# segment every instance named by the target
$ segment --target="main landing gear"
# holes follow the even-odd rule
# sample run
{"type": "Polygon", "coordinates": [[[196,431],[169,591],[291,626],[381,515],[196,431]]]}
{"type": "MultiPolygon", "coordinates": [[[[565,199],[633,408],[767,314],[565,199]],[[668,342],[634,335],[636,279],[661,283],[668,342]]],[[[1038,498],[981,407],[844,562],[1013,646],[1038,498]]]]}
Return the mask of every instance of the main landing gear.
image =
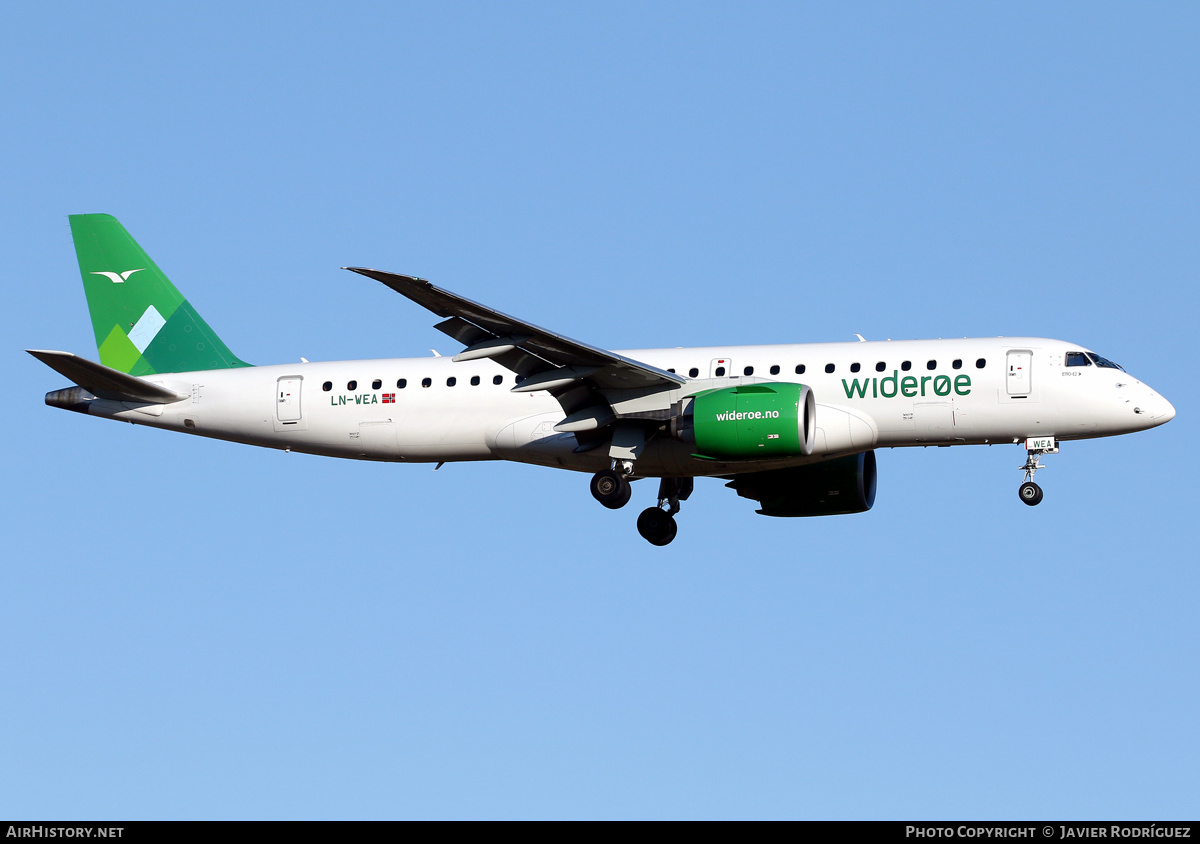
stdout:
{"type": "Polygon", "coordinates": [[[643,511],[638,517],[637,528],[640,535],[653,545],[664,546],[670,543],[677,535],[677,525],[674,517],[680,510],[680,501],[686,500],[694,489],[694,478],[663,478],[660,482],[657,504],[643,511]]]}
{"type": "Polygon", "coordinates": [[[625,474],[610,469],[599,472],[593,476],[590,486],[592,496],[604,506],[610,509],[620,509],[627,504],[631,496],[631,485],[625,474]]]}
{"type": "Polygon", "coordinates": [[[1035,506],[1043,500],[1043,491],[1039,485],[1034,482],[1034,477],[1037,470],[1045,467],[1039,460],[1040,455],[1055,453],[1059,450],[1053,438],[1037,440],[1026,440],[1027,456],[1025,464],[1019,468],[1025,472],[1025,480],[1019,488],[1019,496],[1022,502],[1030,506],[1035,506]]]}
{"type": "MultiPolygon", "coordinates": [[[[690,496],[694,487],[694,478],[664,478],[660,480],[657,504],[642,511],[637,520],[637,528],[640,535],[655,546],[666,546],[677,536],[677,524],[674,517],[680,510],[680,503],[690,496]]],[[[590,487],[593,495],[602,505],[611,509],[619,509],[629,501],[632,492],[627,475],[620,470],[625,468],[618,463],[613,469],[602,471],[593,476],[590,487]]]]}
{"type": "Polygon", "coordinates": [[[637,522],[637,529],[640,535],[653,545],[658,546],[664,546],[670,543],[677,534],[677,524],[673,516],[659,507],[655,506],[646,509],[640,513],[637,522]]]}

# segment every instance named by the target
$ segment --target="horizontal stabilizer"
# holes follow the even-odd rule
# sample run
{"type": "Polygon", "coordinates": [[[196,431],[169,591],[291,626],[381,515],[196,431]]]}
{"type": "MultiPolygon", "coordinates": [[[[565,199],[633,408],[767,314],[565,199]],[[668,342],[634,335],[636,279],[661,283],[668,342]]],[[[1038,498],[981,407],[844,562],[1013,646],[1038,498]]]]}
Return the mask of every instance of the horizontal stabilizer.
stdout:
{"type": "Polygon", "coordinates": [[[29,354],[97,397],[110,400],[165,404],[183,400],[188,396],[67,352],[46,350],[26,350],[29,354]]]}

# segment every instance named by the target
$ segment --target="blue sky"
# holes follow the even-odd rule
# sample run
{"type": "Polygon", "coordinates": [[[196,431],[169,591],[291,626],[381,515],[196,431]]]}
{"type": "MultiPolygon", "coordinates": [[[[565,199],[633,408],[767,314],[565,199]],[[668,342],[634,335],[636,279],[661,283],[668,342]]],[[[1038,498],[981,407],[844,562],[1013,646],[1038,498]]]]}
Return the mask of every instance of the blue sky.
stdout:
{"type": "Polygon", "coordinates": [[[1196,815],[1199,678],[1194,346],[1200,205],[1200,61],[1196,4],[222,4],[9,4],[0,15],[4,374],[10,385],[0,497],[0,816],[67,818],[762,817],[817,818],[1164,818],[1196,815]],[[453,349],[425,311],[341,265],[406,271],[584,341],[610,348],[1024,334],[1074,340],[1114,359],[1172,400],[1179,417],[1150,433],[1068,444],[1038,477],[1047,499],[1035,509],[1018,502],[1018,447],[880,451],[877,507],[868,514],[815,520],[767,520],[716,481],[699,481],[671,547],[652,549],[632,528],[654,491],[639,484],[627,510],[607,512],[588,496],[586,476],[500,463],[401,467],[291,455],[93,420],[42,405],[63,379],[20,351],[32,347],[96,354],[65,217],[86,211],[116,214],[239,356],[252,362],[414,356],[453,349]]]}

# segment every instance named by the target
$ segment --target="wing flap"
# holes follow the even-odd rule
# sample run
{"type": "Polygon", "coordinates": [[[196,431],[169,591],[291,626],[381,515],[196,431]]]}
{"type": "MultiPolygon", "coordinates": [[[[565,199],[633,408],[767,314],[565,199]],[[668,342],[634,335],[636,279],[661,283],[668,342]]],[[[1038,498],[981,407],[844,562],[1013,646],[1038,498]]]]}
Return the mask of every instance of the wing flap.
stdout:
{"type": "Polygon", "coordinates": [[[445,320],[435,325],[434,328],[467,346],[473,345],[492,338],[493,334],[457,316],[445,320]]]}

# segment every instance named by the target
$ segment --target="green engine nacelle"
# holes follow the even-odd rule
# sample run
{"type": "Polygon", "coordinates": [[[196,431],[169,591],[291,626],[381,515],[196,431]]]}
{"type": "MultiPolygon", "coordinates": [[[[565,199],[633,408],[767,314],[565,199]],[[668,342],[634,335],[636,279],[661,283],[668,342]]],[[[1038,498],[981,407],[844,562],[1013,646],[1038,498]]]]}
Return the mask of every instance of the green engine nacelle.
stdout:
{"type": "Polygon", "coordinates": [[[808,386],[791,383],[760,383],[701,392],[691,398],[675,428],[676,435],[684,441],[694,443],[699,455],[719,459],[756,459],[810,455],[813,451],[815,430],[815,400],[808,386]]]}

